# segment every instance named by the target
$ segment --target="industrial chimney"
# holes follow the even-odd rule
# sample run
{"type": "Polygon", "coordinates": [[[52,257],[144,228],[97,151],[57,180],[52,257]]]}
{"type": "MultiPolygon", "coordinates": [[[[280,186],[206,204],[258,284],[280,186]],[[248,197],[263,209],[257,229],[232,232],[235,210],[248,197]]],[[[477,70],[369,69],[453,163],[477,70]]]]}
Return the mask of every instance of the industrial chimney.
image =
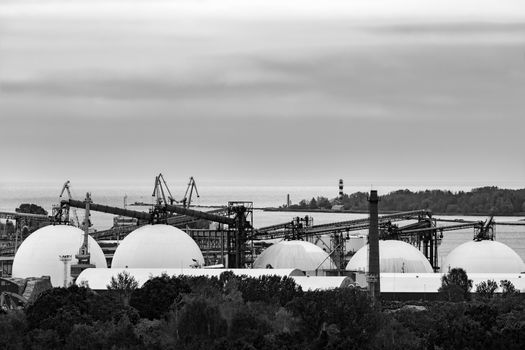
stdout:
{"type": "Polygon", "coordinates": [[[367,278],[369,293],[374,300],[378,300],[380,296],[380,271],[379,248],[379,239],[378,216],[378,205],[379,199],[376,190],[371,190],[369,198],[369,208],[370,222],[368,239],[369,243],[369,259],[368,263],[369,269],[367,278]]]}

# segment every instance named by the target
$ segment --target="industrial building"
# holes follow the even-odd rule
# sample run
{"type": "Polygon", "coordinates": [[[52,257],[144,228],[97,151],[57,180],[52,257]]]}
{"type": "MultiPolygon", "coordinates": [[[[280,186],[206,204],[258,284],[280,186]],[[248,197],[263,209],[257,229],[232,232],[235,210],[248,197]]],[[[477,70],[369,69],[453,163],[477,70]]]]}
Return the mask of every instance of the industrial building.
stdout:
{"type": "MultiPolygon", "coordinates": [[[[75,256],[78,252],[84,238],[84,233],[78,228],[68,225],[51,225],[39,229],[26,238],[19,248],[14,258],[12,276],[16,278],[24,278],[46,276],[50,276],[51,284],[55,287],[71,284],[72,280],[70,272],[71,265],[78,264],[78,260],[75,256]],[[60,260],[61,256],[65,260],[60,260]]],[[[94,239],[89,236],[90,261],[98,268],[107,268],[105,256],[102,250],[94,239]]]]}
{"type": "Polygon", "coordinates": [[[475,240],[463,243],[449,253],[443,265],[443,273],[453,268],[460,267],[469,273],[518,273],[525,272],[525,264],[519,255],[511,248],[501,242],[490,240],[475,240]]]}
{"type": "Polygon", "coordinates": [[[521,276],[525,269],[524,261],[510,248],[494,240],[493,228],[495,224],[493,217],[483,222],[465,221],[445,226],[437,226],[438,221],[427,209],[378,216],[378,192],[372,191],[370,195],[370,216],[366,218],[316,225],[310,217],[295,218],[288,222],[259,228],[253,228],[253,204],[249,202],[229,202],[227,207],[206,212],[188,208],[191,198],[182,205],[176,205],[160,174],[156,179],[154,194],[157,198],[149,213],[93,203],[88,193],[84,201],[78,201],[71,198],[63,200],[50,217],[52,224],[41,228],[29,235],[18,248],[12,264],[12,277],[19,278],[49,276],[52,287],[67,286],[76,280],[77,284],[86,283],[93,289],[104,289],[111,279],[125,269],[142,284],[152,276],[201,275],[216,276],[225,271],[248,276],[277,275],[292,277],[307,290],[350,286],[367,288],[373,296],[407,293],[437,293],[443,273],[454,267],[461,267],[477,279],[509,279],[520,291],[525,289],[521,276]],[[440,270],[438,263],[438,247],[444,232],[466,228],[474,228],[474,240],[459,246],[450,253],[440,270]],[[116,220],[127,223],[102,232],[89,233],[89,221],[91,209],[134,220],[116,220]],[[368,243],[352,255],[345,251],[354,231],[369,230],[368,243]],[[83,231],[74,226],[70,212],[74,208],[85,208],[83,231]],[[201,220],[215,224],[206,229],[191,228],[189,224],[201,220]],[[399,227],[396,222],[413,222],[399,227]],[[327,244],[320,237],[330,237],[327,244]]]}
{"type": "MultiPolygon", "coordinates": [[[[434,273],[433,269],[428,260],[419,250],[412,245],[402,241],[392,240],[380,240],[379,245],[380,273],[434,273]]],[[[353,271],[368,271],[368,256],[369,246],[365,245],[354,254],[346,266],[346,270],[353,271]]]]}
{"type": "Polygon", "coordinates": [[[328,253],[318,246],[312,243],[303,241],[291,240],[293,241],[282,241],[274,244],[267,248],[255,259],[253,268],[296,268],[311,274],[317,274],[316,272],[324,270],[329,270],[335,268],[335,265],[328,253]]]}
{"type": "Polygon", "coordinates": [[[204,258],[199,247],[191,237],[183,231],[173,226],[163,224],[145,225],[133,231],[121,241],[113,256],[111,267],[116,268],[189,268],[190,266],[199,267],[204,266],[204,258]]]}

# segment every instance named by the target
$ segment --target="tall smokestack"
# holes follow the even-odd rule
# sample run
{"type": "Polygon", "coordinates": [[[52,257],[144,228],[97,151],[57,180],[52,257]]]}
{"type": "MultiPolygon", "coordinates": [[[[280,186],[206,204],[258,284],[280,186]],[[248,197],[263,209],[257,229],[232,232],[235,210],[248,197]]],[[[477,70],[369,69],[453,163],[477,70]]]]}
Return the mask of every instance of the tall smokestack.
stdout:
{"type": "Polygon", "coordinates": [[[376,190],[371,190],[369,198],[369,208],[370,222],[368,239],[369,243],[369,270],[367,278],[368,282],[369,291],[373,299],[376,300],[380,298],[380,271],[379,248],[378,210],[378,205],[379,199],[376,190]]]}

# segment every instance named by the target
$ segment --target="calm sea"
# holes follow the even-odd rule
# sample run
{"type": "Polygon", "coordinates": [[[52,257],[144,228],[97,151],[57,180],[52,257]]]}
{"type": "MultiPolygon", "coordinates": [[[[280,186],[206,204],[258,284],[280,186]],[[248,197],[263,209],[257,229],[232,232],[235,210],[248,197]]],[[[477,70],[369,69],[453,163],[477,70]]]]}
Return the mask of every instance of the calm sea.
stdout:
{"type": "MultiPolygon", "coordinates": [[[[225,205],[230,201],[252,201],[255,208],[279,206],[285,204],[288,193],[293,203],[319,196],[334,198],[337,194],[337,186],[280,186],[198,186],[200,198],[194,198],[192,203],[203,206],[212,205],[225,205]]],[[[0,211],[13,211],[22,203],[32,203],[40,205],[50,212],[53,205],[58,204],[60,200],[58,196],[62,185],[22,184],[14,185],[0,184],[0,211]]],[[[152,192],[152,186],[97,186],[90,188],[72,188],[73,197],[80,200],[84,198],[86,191],[91,192],[93,201],[100,204],[123,207],[124,196],[127,196],[128,205],[135,202],[153,203],[152,192]]],[[[296,216],[304,217],[308,215],[314,218],[314,224],[320,224],[366,217],[366,214],[329,213],[283,212],[265,212],[261,210],[254,210],[254,227],[260,227],[290,221],[296,216]]],[[[496,239],[501,242],[511,247],[525,260],[525,226],[505,226],[497,225],[496,230],[496,239]]],[[[457,231],[445,232],[439,251],[439,256],[444,257],[457,246],[473,238],[473,229],[466,229],[457,231]]],[[[92,222],[95,229],[99,230],[111,227],[113,223],[113,215],[92,212],[92,222]]],[[[173,186],[171,190],[173,195],[176,199],[182,199],[186,188],[173,186]]],[[[352,193],[358,191],[369,191],[370,187],[354,187],[346,186],[345,193],[352,193]]],[[[497,217],[495,222],[514,222],[524,218],[522,217],[497,217]]],[[[391,187],[375,187],[381,196],[397,188],[391,187]]],[[[485,220],[487,217],[465,217],[455,216],[450,218],[456,218],[480,220],[485,220]]],[[[147,207],[129,206],[130,209],[147,211],[147,207]]],[[[83,219],[83,210],[78,210],[78,217],[83,219]]],[[[468,188],[454,188],[453,190],[468,190],[468,188]]],[[[409,188],[414,191],[422,188],[409,188]]]]}

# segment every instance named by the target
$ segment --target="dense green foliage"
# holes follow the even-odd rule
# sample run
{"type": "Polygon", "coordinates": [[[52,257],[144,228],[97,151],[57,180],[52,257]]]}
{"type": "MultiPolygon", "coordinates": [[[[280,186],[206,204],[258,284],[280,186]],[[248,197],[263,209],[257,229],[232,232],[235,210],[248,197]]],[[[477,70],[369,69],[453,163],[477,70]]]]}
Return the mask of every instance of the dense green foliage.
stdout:
{"type": "MultiPolygon", "coordinates": [[[[381,211],[406,211],[418,209],[429,209],[433,212],[438,213],[463,214],[484,214],[507,215],[525,212],[525,189],[516,190],[502,189],[495,187],[474,188],[471,192],[461,192],[454,193],[450,191],[432,190],[413,192],[406,190],[395,191],[381,197],[380,207],[381,211]]],[[[345,210],[362,211],[368,210],[367,193],[359,192],[349,195],[345,194],[342,199],[338,200],[345,210]]],[[[291,208],[302,209],[330,209],[335,204],[335,200],[330,200],[324,197],[316,197],[309,201],[305,200],[300,201],[298,205],[292,205],[291,208]]]]}
{"type": "MultiPolygon", "coordinates": [[[[118,278],[108,293],[96,293],[85,287],[56,288],[46,292],[24,310],[0,313],[0,348],[5,349],[301,349],[492,349],[496,348],[517,349],[525,348],[525,301],[513,293],[487,299],[477,298],[468,302],[428,302],[417,308],[405,307],[399,302],[384,303],[382,308],[372,303],[365,292],[354,288],[346,288],[323,291],[304,292],[289,278],[271,277],[257,278],[237,277],[229,273],[219,278],[162,276],[150,279],[142,288],[134,289],[129,277],[118,278]],[[124,304],[119,294],[123,290],[131,292],[130,307],[124,304]]],[[[462,273],[453,273],[448,282],[464,283],[462,273]]]]}

